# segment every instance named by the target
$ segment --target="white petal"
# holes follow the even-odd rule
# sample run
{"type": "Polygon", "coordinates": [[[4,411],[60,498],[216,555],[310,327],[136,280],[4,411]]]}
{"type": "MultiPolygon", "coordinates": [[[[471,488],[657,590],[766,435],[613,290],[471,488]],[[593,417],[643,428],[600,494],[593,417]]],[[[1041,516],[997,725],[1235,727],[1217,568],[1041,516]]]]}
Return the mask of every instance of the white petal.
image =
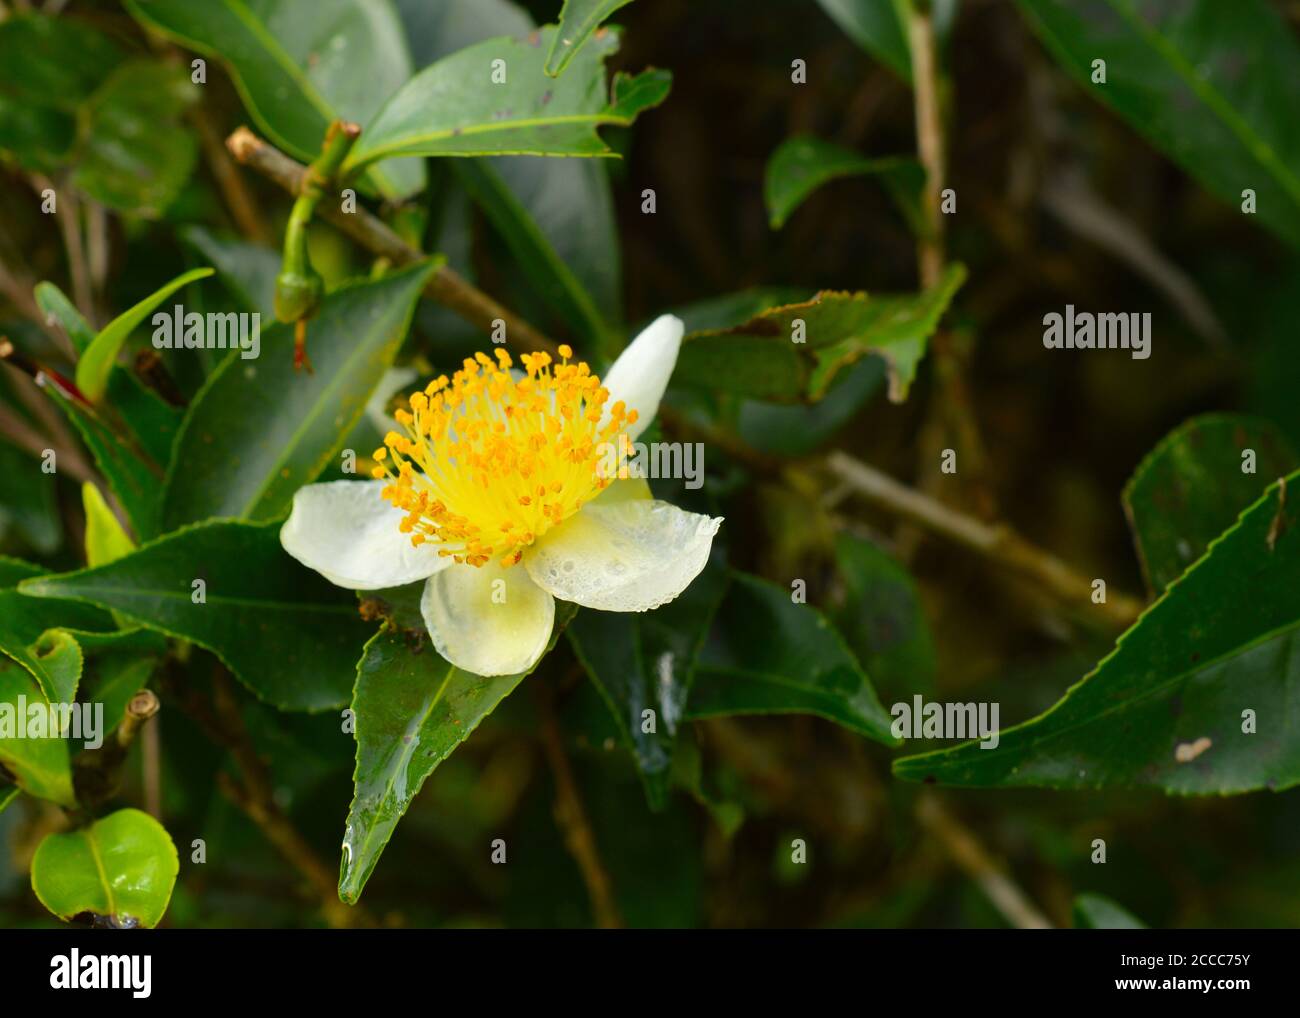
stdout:
{"type": "Polygon", "coordinates": [[[428,579],[421,602],[422,615],[438,652],[456,667],[481,676],[510,675],[529,671],[543,655],[551,636],[555,612],[553,596],[538,587],[521,567],[503,568],[494,562],[480,567],[458,564],[428,579]]]}
{"type": "Polygon", "coordinates": [[[436,545],[411,546],[411,535],[400,533],[399,524],[406,514],[379,496],[387,480],[357,481],[343,480],[305,486],[295,493],[292,510],[280,533],[281,544],[290,555],[338,586],[353,589],[376,589],[399,586],[428,577],[450,565],[452,558],[439,556],[436,545]]]}
{"type": "Polygon", "coordinates": [[[712,539],[723,519],[686,512],[666,502],[633,499],[604,504],[597,499],[525,551],[523,564],[536,583],[557,598],[599,610],[618,611],[648,611],[676,598],[700,572],[708,560],[712,539]]]}
{"type": "Polygon", "coordinates": [[[610,395],[607,408],[619,400],[638,412],[638,422],[626,429],[630,439],[635,439],[649,424],[655,415],[676,363],[684,330],[684,323],[673,315],[663,315],[641,332],[616,360],[602,380],[610,395]]]}

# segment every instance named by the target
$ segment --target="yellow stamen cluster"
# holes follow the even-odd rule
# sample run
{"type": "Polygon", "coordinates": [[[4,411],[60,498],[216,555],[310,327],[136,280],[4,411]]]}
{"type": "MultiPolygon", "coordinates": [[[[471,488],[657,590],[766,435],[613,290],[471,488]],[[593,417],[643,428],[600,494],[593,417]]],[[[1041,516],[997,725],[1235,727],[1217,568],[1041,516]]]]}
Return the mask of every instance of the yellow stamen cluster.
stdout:
{"type": "Polygon", "coordinates": [[[608,485],[632,451],[623,429],[638,419],[620,400],[604,411],[610,395],[584,362],[570,363],[572,349],[561,345],[558,365],[547,352],[521,355],[526,377],[512,379],[510,354],[498,347],[494,360],[480,351],[449,379],[443,375],[409,398],[409,410],[399,409],[394,416],[405,433],[390,432],[375,454],[374,478],[392,481],[382,489],[383,498],[407,513],[400,526],[416,546],[436,541],[440,554],[478,567],[494,560],[507,567],[519,562],[526,547],[577,511],[608,485]]]}

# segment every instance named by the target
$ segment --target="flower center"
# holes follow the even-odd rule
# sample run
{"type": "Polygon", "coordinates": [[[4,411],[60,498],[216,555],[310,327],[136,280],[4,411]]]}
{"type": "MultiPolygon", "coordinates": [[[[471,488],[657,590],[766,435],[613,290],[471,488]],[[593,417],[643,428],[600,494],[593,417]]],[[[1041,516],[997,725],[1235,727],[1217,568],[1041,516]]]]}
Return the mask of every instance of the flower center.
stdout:
{"type": "Polygon", "coordinates": [[[522,355],[526,376],[515,381],[509,372],[512,362],[508,352],[497,348],[494,360],[480,351],[449,379],[443,375],[409,398],[410,410],[399,409],[394,416],[405,433],[390,432],[376,453],[375,479],[389,478],[381,496],[407,514],[400,525],[416,546],[433,541],[442,546],[438,553],[478,567],[496,559],[503,567],[516,564],[527,546],[576,512],[609,484],[632,450],[623,429],[637,420],[637,412],[618,400],[605,415],[609,394],[585,363],[569,363],[573,351],[564,344],[559,365],[546,352],[522,355]]]}

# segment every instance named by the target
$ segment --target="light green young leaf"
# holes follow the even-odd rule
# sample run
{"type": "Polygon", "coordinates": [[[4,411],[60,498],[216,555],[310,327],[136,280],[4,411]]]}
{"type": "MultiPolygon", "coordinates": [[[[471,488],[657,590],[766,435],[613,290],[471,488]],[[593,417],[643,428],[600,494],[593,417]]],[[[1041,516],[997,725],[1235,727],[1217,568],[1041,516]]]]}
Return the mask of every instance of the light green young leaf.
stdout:
{"type": "Polygon", "coordinates": [[[60,738],[16,738],[16,725],[24,722],[32,704],[46,705],[50,700],[27,671],[0,659],[0,762],[12,777],[17,787],[31,795],[69,807],[75,806],[68,741],[60,738]]]}
{"type": "Polygon", "coordinates": [[[87,561],[90,567],[105,565],[131,552],[136,546],[124,530],[96,486],[91,482],[84,482],[82,486],[83,506],[86,517],[85,545],[87,561]]]}
{"type": "Polygon", "coordinates": [[[81,356],[76,367],[75,380],[78,388],[92,403],[99,403],[108,388],[109,376],[119,351],[130,334],[159,304],[184,286],[213,274],[213,268],[198,268],[182,274],[120,315],[103,328],[81,356]]]}
{"type": "Polygon", "coordinates": [[[150,815],[135,809],[121,809],[78,830],[46,836],[33,857],[31,876],[33,892],[48,910],[66,921],[84,912],[107,918],[116,928],[155,927],[166,911],[179,869],[179,861],[175,845],[164,827],[150,815]]]}

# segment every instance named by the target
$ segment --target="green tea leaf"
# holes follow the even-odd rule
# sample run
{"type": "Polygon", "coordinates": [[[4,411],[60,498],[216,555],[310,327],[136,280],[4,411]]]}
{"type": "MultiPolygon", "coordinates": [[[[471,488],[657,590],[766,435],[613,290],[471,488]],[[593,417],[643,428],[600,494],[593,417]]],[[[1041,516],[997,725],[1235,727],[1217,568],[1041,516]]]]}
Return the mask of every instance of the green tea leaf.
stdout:
{"type": "Polygon", "coordinates": [[[222,517],[267,520],[285,513],[297,489],[310,482],[333,460],[405,338],[416,299],[440,261],[427,260],[378,279],[350,284],[328,295],[307,329],[307,347],[314,369],[311,374],[293,370],[293,327],[278,322],[262,334],[259,358],[245,360],[243,351],[234,351],[219,366],[192,403],[180,433],[165,484],[162,517],[168,529],[205,518],[222,517]]]}
{"type": "Polygon", "coordinates": [[[85,544],[87,563],[92,567],[107,564],[130,553],[136,546],[125,532],[95,485],[89,481],[82,485],[83,506],[86,516],[85,544]]]}
{"type": "Polygon", "coordinates": [[[1250,216],[1294,245],[1300,243],[1300,135],[1295,130],[1292,97],[1300,93],[1300,48],[1279,13],[1264,0],[1238,0],[1227,5],[1216,0],[1189,0],[1179,3],[1140,3],[1135,0],[1093,0],[1084,6],[1072,0],[1018,0],[1021,11],[1058,62],[1087,92],[1113,110],[1208,189],[1235,208],[1241,206],[1246,188],[1256,193],[1258,215],[1250,216]],[[1093,60],[1106,60],[1106,83],[1093,84],[1093,60]]]}
{"type": "Polygon", "coordinates": [[[925,177],[923,168],[913,157],[905,156],[866,158],[851,150],[807,135],[789,138],[771,156],[765,173],[764,192],[771,228],[780,229],[798,206],[814,191],[831,180],[854,176],[878,176],[914,231],[920,232],[922,221],[919,203],[925,177]]]}
{"type": "Polygon", "coordinates": [[[553,76],[561,75],[578,51],[601,23],[615,11],[631,2],[631,0],[564,0],[558,28],[552,40],[545,67],[546,74],[553,76]]]}
{"type": "Polygon", "coordinates": [[[1072,910],[1075,928],[1085,929],[1146,929],[1146,925],[1125,909],[1112,900],[1099,894],[1085,893],[1075,897],[1072,910]]]}
{"type": "Polygon", "coordinates": [[[672,78],[667,71],[648,70],[634,77],[619,73],[608,91],[604,82],[604,59],[618,48],[618,36],[612,32],[582,48],[568,74],[553,80],[543,73],[544,53],[556,29],[548,27],[526,40],[503,38],[486,40],[440,60],[415,76],[381,109],[350,153],[344,170],[355,171],[381,159],[401,155],[446,156],[529,155],[602,156],[612,154],[596,130],[603,125],[629,126],[640,113],[664,101],[672,78]],[[494,73],[505,78],[499,85],[493,82],[494,73]]]}
{"type": "Polygon", "coordinates": [[[0,787],[0,813],[3,813],[6,808],[15,800],[21,791],[15,784],[7,787],[0,787]]]}
{"type": "Polygon", "coordinates": [[[280,272],[282,257],[280,252],[230,236],[220,235],[200,225],[187,225],[179,231],[180,238],[197,253],[202,260],[214,266],[219,279],[241,308],[248,313],[257,312],[268,322],[274,321],[274,301],[275,279],[280,272]]]}
{"type": "Polygon", "coordinates": [[[997,747],[981,748],[976,742],[894,761],[894,773],[901,778],[972,787],[1036,786],[1058,788],[1147,787],[1178,794],[1230,794],[1265,788],[1278,791],[1300,783],[1300,651],[1300,585],[1294,581],[1300,566],[1300,508],[1285,493],[1300,481],[1298,472],[1271,486],[1119,639],[1114,651],[1046,713],[1002,732],[997,747]]]}
{"type": "Polygon", "coordinates": [[[78,388],[90,400],[96,403],[102,400],[109,384],[109,375],[118,354],[129,335],[160,304],[175,292],[192,282],[211,276],[215,270],[211,268],[198,268],[177,277],[117,317],[103,328],[77,362],[75,380],[78,388]]]}
{"type": "Polygon", "coordinates": [[[76,805],[72,782],[71,761],[67,741],[61,738],[17,738],[18,726],[26,724],[29,708],[33,705],[47,706],[50,701],[27,671],[0,660],[0,762],[18,787],[29,794],[69,807],[76,805]]]}
{"type": "Polygon", "coordinates": [[[898,744],[890,732],[891,722],[867,676],[830,622],[816,608],[792,600],[792,592],[748,574],[733,573],[731,585],[719,608],[712,637],[701,655],[686,714],[691,719],[741,714],[808,713],[821,716],[886,745],[898,744]]]}
{"type": "Polygon", "coordinates": [[[846,590],[845,602],[830,613],[874,684],[891,695],[902,696],[932,688],[936,669],[936,650],[914,580],[898,562],[870,541],[842,532],[835,537],[835,564],[846,590]]]}
{"type": "Polygon", "coordinates": [[[175,845],[164,827],[150,815],[135,809],[121,809],[76,831],[48,835],[37,849],[32,861],[32,888],[46,909],[65,920],[86,912],[110,919],[116,927],[155,927],[165,913],[180,868],[175,845]]]}
{"type": "Polygon", "coordinates": [[[716,559],[674,600],[653,611],[638,614],[594,611],[581,613],[568,630],[570,642],[611,713],[621,741],[634,756],[652,809],[661,810],[666,804],[675,745],[695,674],[699,653],[728,581],[725,568],[716,559]]]}
{"type": "MultiPolygon", "coordinates": [[[[357,669],[353,701],[357,755],[353,799],[344,836],[339,883],[339,898],[355,904],[401,818],[430,774],[524,678],[524,674],[489,677],[473,675],[448,664],[429,644],[417,609],[411,607],[423,584],[376,593],[377,597],[403,601],[408,607],[396,611],[395,619],[369,641],[357,669]]],[[[558,603],[551,647],[576,609],[558,603]]]]}
{"type": "Polygon", "coordinates": [[[72,181],[81,190],[111,209],[155,219],[172,204],[191,174],[197,159],[198,140],[180,119],[187,108],[197,99],[198,91],[186,69],[150,60],[136,60],[121,66],[95,94],[82,113],[85,122],[72,181]]]}
{"type": "MultiPolygon", "coordinates": [[[[328,125],[338,117],[367,126],[383,103],[411,77],[412,65],[401,23],[388,0],[317,0],[308,17],[294,0],[211,0],[198,4],[183,0],[127,0],[127,9],[139,20],[187,47],[227,65],[246,108],[261,130],[279,147],[308,162],[318,154],[328,125]]],[[[424,166],[412,160],[375,167],[367,176],[386,198],[401,199],[423,189],[424,166]]]]}
{"type": "Polygon", "coordinates": [[[609,350],[609,328],[605,315],[617,308],[618,250],[611,198],[604,167],[593,161],[514,158],[489,160],[456,160],[454,168],[458,179],[499,232],[533,288],[594,350],[609,350]],[[598,289],[603,299],[599,306],[593,292],[598,289]]]}
{"type": "Polygon", "coordinates": [[[37,598],[59,598],[92,603],[115,611],[149,629],[195,642],[216,654],[247,687],[270,704],[289,710],[319,710],[345,704],[353,677],[353,665],[369,632],[358,616],[351,595],[294,562],[281,550],[277,524],[254,525],[230,521],[213,521],[168,534],[107,565],[59,575],[34,577],[20,583],[20,593],[37,598]]]}
{"type": "MultiPolygon", "coordinates": [[[[102,413],[94,413],[67,398],[55,387],[47,386],[45,391],[75,427],[126,513],[137,537],[143,540],[156,534],[161,484],[163,469],[150,459],[142,446],[126,444],[108,425],[102,413]]],[[[108,408],[104,403],[100,411],[108,408]]],[[[121,373],[113,372],[110,378],[121,373]]]]}
{"type": "Polygon", "coordinates": [[[805,302],[767,309],[740,326],[687,333],[673,377],[674,384],[697,385],[767,400],[793,402],[818,400],[825,394],[838,371],[871,353],[885,359],[889,373],[889,398],[896,403],[904,400],[930,338],[965,276],[964,266],[952,265],[934,288],[921,294],[872,298],[864,293],[824,292],[805,302]]]}
{"type": "Polygon", "coordinates": [[[1238,415],[1208,414],[1190,419],[1163,439],[1141,463],[1124,489],[1122,499],[1148,585],[1155,592],[1163,591],[1187,566],[1201,557],[1212,540],[1232,524],[1243,509],[1258,499],[1266,486],[1300,466],[1280,429],[1265,420],[1238,415]],[[1244,472],[1246,450],[1253,453],[1250,473],[1244,472]]]}

